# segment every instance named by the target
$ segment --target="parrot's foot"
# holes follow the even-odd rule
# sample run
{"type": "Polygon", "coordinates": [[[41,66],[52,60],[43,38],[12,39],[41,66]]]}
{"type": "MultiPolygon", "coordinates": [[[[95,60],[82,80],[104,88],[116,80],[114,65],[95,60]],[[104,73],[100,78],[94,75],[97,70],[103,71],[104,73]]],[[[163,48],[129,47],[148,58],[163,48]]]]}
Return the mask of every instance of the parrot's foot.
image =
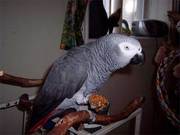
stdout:
{"type": "Polygon", "coordinates": [[[79,93],[75,94],[73,98],[74,98],[77,104],[80,105],[88,104],[88,97],[90,96],[86,96],[86,97],[82,94],[79,93]]]}

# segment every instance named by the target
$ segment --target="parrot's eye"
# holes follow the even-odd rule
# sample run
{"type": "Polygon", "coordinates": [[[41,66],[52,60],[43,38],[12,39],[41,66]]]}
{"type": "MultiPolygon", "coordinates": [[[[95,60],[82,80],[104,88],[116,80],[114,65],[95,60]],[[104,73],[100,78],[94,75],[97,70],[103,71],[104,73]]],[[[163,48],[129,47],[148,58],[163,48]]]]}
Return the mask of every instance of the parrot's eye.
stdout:
{"type": "Polygon", "coordinates": [[[137,50],[140,51],[142,49],[140,48],[137,50]]]}
{"type": "Polygon", "coordinates": [[[129,47],[127,46],[124,47],[126,48],[124,49],[129,50],[129,47]]]}

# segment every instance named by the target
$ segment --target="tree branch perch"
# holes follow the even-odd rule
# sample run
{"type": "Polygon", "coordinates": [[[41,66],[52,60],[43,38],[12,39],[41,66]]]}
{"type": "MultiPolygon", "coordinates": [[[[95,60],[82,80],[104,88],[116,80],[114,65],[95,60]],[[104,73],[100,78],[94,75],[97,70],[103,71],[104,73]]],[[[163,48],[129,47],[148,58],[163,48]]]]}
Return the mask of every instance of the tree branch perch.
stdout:
{"type": "MultiPolygon", "coordinates": [[[[76,124],[85,123],[83,122],[88,122],[90,119],[90,115],[88,111],[81,111],[77,112],[73,112],[68,114],[59,121],[56,125],[53,130],[48,133],[48,135],[66,135],[67,132],[69,128],[76,124]]],[[[144,97],[138,97],[140,98],[136,98],[129,103],[123,110],[121,113],[114,115],[96,115],[96,119],[94,123],[103,124],[101,125],[106,125],[126,118],[133,112],[137,109],[142,106],[145,100],[144,97]]]]}
{"type": "Polygon", "coordinates": [[[34,87],[41,86],[43,83],[43,79],[32,79],[19,77],[8,74],[7,74],[2,70],[0,70],[0,83],[2,83],[12,85],[23,87],[34,87]]]}

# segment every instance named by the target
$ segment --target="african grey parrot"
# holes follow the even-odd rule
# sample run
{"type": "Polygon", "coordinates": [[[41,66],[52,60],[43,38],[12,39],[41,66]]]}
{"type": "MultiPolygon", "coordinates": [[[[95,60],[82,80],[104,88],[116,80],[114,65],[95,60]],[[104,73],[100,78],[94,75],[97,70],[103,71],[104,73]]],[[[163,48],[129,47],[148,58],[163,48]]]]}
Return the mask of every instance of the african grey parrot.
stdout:
{"type": "Polygon", "coordinates": [[[126,36],[118,34],[111,34],[100,38],[95,41],[86,44],[79,47],[76,47],[70,50],[64,55],[60,57],[53,63],[51,68],[48,74],[42,87],[37,95],[34,103],[33,108],[32,114],[30,122],[30,127],[31,131],[36,130],[39,125],[45,124],[49,118],[56,114],[60,110],[70,108],[68,107],[76,108],[76,106],[83,104],[87,104],[89,95],[91,95],[91,93],[100,89],[108,79],[113,72],[124,67],[130,63],[138,64],[142,62],[144,58],[142,48],[140,44],[136,39],[126,36]]]}

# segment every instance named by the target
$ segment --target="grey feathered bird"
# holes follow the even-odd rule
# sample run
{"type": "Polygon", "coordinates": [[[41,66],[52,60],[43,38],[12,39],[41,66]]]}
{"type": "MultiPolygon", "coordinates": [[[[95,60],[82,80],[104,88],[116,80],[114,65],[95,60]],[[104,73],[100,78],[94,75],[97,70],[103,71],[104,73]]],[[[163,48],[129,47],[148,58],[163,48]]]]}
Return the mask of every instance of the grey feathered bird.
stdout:
{"type": "Polygon", "coordinates": [[[143,57],[142,48],[139,42],[135,39],[123,35],[117,34],[111,34],[100,38],[97,40],[84,45],[79,47],[74,48],[70,50],[63,56],[57,59],[53,64],[49,72],[43,85],[36,98],[34,103],[32,115],[30,123],[30,131],[32,132],[45,123],[46,123],[49,118],[56,114],[57,114],[58,110],[66,109],[71,107],[75,108],[81,104],[87,104],[89,95],[91,95],[91,93],[100,89],[108,79],[112,73],[118,69],[122,68],[131,63],[137,64],[143,61],[144,55],[143,57]]]}

